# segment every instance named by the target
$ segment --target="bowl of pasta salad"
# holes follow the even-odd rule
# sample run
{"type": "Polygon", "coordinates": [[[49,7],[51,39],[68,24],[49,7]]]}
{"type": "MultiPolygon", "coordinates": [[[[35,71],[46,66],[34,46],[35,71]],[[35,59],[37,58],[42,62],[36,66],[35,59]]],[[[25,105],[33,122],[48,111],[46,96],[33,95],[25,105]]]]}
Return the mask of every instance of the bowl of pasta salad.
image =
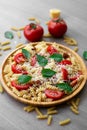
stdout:
{"type": "Polygon", "coordinates": [[[87,72],[86,71],[86,67],[83,61],[79,55],[72,50],[62,45],[57,43],[47,42],[42,41],[42,42],[29,43],[15,50],[7,56],[2,65],[1,77],[1,81],[5,89],[9,95],[22,102],[33,105],[38,106],[51,106],[59,104],[64,102],[67,101],[72,98],[82,90],[85,85],[87,72]]]}

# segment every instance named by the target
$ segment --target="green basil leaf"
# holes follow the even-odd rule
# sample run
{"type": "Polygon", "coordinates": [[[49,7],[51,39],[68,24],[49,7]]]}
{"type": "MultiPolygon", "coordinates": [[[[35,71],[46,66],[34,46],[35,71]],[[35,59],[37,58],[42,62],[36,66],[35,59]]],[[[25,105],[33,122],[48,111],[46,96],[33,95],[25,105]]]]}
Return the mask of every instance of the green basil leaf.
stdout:
{"type": "Polygon", "coordinates": [[[32,77],[28,75],[22,75],[18,77],[18,83],[22,84],[26,83],[31,80],[32,77]]]}
{"type": "Polygon", "coordinates": [[[84,51],[83,53],[83,57],[86,61],[87,59],[87,51],[84,51]]]}
{"type": "Polygon", "coordinates": [[[9,39],[13,39],[14,37],[13,33],[10,31],[6,31],[4,34],[5,37],[9,39]]]}
{"type": "Polygon", "coordinates": [[[60,54],[55,53],[51,55],[50,58],[52,58],[56,61],[58,62],[62,61],[63,57],[61,54],[60,54]]]}
{"type": "Polygon", "coordinates": [[[56,84],[56,88],[57,87],[62,90],[63,90],[68,93],[71,93],[73,89],[72,88],[68,83],[58,83],[60,84],[56,84]]]}
{"type": "Polygon", "coordinates": [[[42,73],[43,77],[44,77],[48,78],[51,77],[56,74],[56,72],[50,69],[43,69],[41,73],[42,73]]]}
{"type": "Polygon", "coordinates": [[[30,55],[29,51],[25,50],[27,49],[22,49],[22,52],[27,59],[31,58],[30,57],[30,55]]]}
{"type": "Polygon", "coordinates": [[[45,66],[48,62],[48,61],[44,56],[38,55],[37,56],[37,60],[40,65],[41,66],[45,66]]]}

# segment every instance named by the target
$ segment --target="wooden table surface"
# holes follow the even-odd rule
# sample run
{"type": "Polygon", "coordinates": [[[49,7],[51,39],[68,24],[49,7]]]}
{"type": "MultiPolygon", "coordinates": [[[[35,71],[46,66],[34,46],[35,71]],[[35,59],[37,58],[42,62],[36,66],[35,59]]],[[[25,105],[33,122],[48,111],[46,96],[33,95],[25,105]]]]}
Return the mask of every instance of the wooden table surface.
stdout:
{"type": "MultiPolygon", "coordinates": [[[[62,11],[61,15],[65,20],[67,22],[68,28],[67,35],[74,38],[78,41],[78,45],[79,49],[78,53],[82,58],[83,51],[86,50],[87,52],[87,1],[85,0],[34,0],[7,0],[9,1],[4,0],[0,0],[0,42],[6,41],[9,40],[4,37],[4,32],[6,31],[10,31],[13,26],[17,27],[21,27],[27,25],[29,22],[28,18],[30,17],[34,17],[38,18],[41,22],[41,24],[44,28],[45,29],[45,33],[47,33],[47,28],[45,24],[45,22],[49,20],[49,10],[53,8],[57,8],[61,10],[62,11]]],[[[51,126],[47,126],[47,120],[37,120],[36,117],[36,113],[34,112],[28,113],[23,110],[23,107],[26,105],[16,101],[5,92],[2,94],[0,94],[0,130],[68,130],[86,130],[87,128],[87,83],[84,88],[80,94],[77,96],[81,98],[81,101],[79,107],[80,114],[78,115],[73,114],[70,110],[69,106],[65,104],[59,105],[57,106],[58,112],[58,114],[54,115],[53,116],[53,120],[51,126]],[[68,125],[64,126],[64,127],[59,125],[59,121],[62,120],[67,119],[65,118],[70,118],[72,122],[68,125]]],[[[2,55],[1,57],[0,55],[0,65],[8,53],[14,49],[18,43],[23,43],[25,44],[27,42],[23,36],[22,32],[21,31],[22,38],[19,39],[16,34],[16,32],[12,32],[14,33],[14,39],[10,40],[11,42],[11,46],[12,50],[4,52],[1,51],[2,55]]],[[[46,38],[42,40],[61,42],[59,43],[66,45],[63,41],[62,39],[46,38]]],[[[46,113],[47,108],[40,108],[40,110],[44,113],[46,113]]],[[[75,47],[67,46],[73,49],[75,47]]],[[[87,61],[84,61],[86,65],[87,65],[87,61]]]]}

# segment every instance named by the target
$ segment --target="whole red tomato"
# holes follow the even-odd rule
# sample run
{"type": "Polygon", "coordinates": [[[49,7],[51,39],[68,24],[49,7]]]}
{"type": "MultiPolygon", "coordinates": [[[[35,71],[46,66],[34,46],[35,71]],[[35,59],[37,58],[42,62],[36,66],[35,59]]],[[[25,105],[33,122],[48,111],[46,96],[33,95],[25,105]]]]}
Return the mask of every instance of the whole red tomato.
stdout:
{"type": "Polygon", "coordinates": [[[63,36],[67,30],[67,25],[63,19],[56,18],[51,20],[50,20],[48,24],[48,30],[53,37],[59,38],[63,36]]]}
{"type": "Polygon", "coordinates": [[[44,32],[43,28],[39,25],[32,23],[28,24],[30,25],[25,26],[24,31],[24,35],[26,38],[28,40],[32,42],[40,41],[42,37],[44,32]]]}

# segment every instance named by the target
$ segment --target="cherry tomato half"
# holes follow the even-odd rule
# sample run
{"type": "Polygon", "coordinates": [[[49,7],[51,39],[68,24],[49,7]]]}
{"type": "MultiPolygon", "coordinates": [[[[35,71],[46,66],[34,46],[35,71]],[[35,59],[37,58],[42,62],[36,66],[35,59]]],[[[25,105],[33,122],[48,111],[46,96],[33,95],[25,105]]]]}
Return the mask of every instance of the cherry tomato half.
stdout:
{"type": "Polygon", "coordinates": [[[54,100],[60,99],[64,96],[64,92],[56,90],[48,89],[45,90],[45,95],[49,98],[53,99],[54,100]]]}
{"type": "Polygon", "coordinates": [[[55,49],[52,45],[48,45],[47,50],[47,51],[49,54],[53,54],[58,52],[56,48],[55,49]]]}
{"type": "Polygon", "coordinates": [[[64,68],[62,68],[62,76],[64,81],[67,81],[68,79],[68,71],[64,68]]]}
{"type": "Polygon", "coordinates": [[[75,81],[74,79],[71,83],[70,81],[70,84],[73,88],[77,83],[78,82],[76,78],[75,81]]]}
{"type": "Polygon", "coordinates": [[[31,63],[30,61],[31,66],[34,66],[36,63],[36,56],[33,56],[31,59],[31,63]]]}
{"type": "Polygon", "coordinates": [[[57,64],[68,65],[72,65],[71,61],[69,60],[63,60],[57,64]]]}
{"type": "Polygon", "coordinates": [[[76,76],[68,78],[70,79],[70,81],[76,80],[78,77],[76,76]]]}
{"type": "Polygon", "coordinates": [[[25,26],[24,31],[24,35],[26,39],[32,42],[40,41],[42,37],[44,32],[43,28],[39,25],[38,24],[30,23],[29,25],[25,26]]]}
{"type": "Polygon", "coordinates": [[[11,85],[17,89],[18,90],[25,90],[29,88],[30,87],[31,87],[29,83],[27,84],[17,84],[15,80],[13,80],[12,82],[11,80],[11,85]]]}
{"type": "Polygon", "coordinates": [[[63,19],[55,18],[51,20],[50,20],[48,24],[48,30],[52,36],[58,38],[63,36],[67,30],[67,26],[64,20],[63,19]]]}
{"type": "Polygon", "coordinates": [[[23,53],[19,53],[14,56],[14,60],[16,63],[20,63],[25,61],[25,57],[24,57],[23,53]]]}
{"type": "Polygon", "coordinates": [[[20,73],[24,74],[28,74],[28,72],[18,65],[14,64],[11,66],[12,71],[17,74],[20,73]]]}

